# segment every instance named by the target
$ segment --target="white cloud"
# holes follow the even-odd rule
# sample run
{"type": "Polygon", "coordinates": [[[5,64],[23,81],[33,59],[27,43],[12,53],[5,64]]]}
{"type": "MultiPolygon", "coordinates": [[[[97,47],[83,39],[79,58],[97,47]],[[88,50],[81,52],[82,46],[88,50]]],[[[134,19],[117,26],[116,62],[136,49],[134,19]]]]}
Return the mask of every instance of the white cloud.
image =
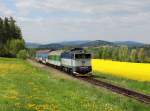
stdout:
{"type": "Polygon", "coordinates": [[[44,40],[39,37],[44,36],[43,38],[55,41],[59,39],[60,36],[62,36],[66,39],[72,39],[77,38],[90,39],[90,36],[95,36],[95,39],[102,39],[98,37],[102,37],[103,39],[108,39],[113,40],[113,37],[117,39],[116,36],[120,36],[120,39],[124,39],[125,36],[137,36],[142,35],[146,37],[142,40],[147,42],[146,38],[150,35],[149,31],[146,30],[150,28],[150,1],[148,0],[13,0],[16,10],[15,14],[13,9],[7,7],[2,3],[0,3],[0,11],[5,15],[12,15],[16,18],[23,30],[24,35],[27,40],[31,40],[31,39],[39,41],[44,40]],[[55,38],[49,38],[49,36],[53,36],[55,38]],[[107,38],[103,38],[104,36],[107,38]]]}
{"type": "Polygon", "coordinates": [[[13,0],[16,8],[17,8],[17,15],[22,16],[28,16],[28,15],[32,10],[34,6],[36,1],[34,0],[13,0]]]}
{"type": "Polygon", "coordinates": [[[119,3],[117,0],[113,0],[115,1],[109,3],[109,2],[104,3],[100,2],[89,2],[89,0],[85,1],[81,0],[44,0],[46,1],[41,0],[37,0],[37,4],[35,6],[39,7],[40,9],[44,9],[49,11],[58,10],[73,11],[77,11],[83,13],[97,13],[95,12],[104,13],[102,12],[106,13],[118,11],[118,10],[121,11],[133,12],[142,11],[145,6],[149,6],[150,4],[150,2],[147,2],[139,0],[133,1],[135,0],[126,0],[126,3],[124,0],[123,2],[119,0],[119,3]]]}
{"type": "Polygon", "coordinates": [[[38,23],[39,22],[43,22],[43,18],[34,18],[36,19],[24,17],[17,17],[16,19],[21,22],[33,22],[38,23]]]}
{"type": "Polygon", "coordinates": [[[11,10],[7,7],[6,6],[4,3],[0,2],[0,15],[3,16],[12,16],[14,13],[15,12],[11,10]]]}
{"type": "Polygon", "coordinates": [[[137,12],[142,11],[145,6],[149,6],[150,4],[147,0],[127,0],[123,1],[117,0],[113,0],[109,2],[104,2],[104,0],[98,1],[96,0],[91,2],[90,0],[85,1],[83,0],[14,0],[17,8],[20,10],[31,10],[29,11],[36,9],[42,10],[46,12],[65,11],[76,11],[82,13],[108,13],[120,11],[132,12],[136,13],[137,12]]]}

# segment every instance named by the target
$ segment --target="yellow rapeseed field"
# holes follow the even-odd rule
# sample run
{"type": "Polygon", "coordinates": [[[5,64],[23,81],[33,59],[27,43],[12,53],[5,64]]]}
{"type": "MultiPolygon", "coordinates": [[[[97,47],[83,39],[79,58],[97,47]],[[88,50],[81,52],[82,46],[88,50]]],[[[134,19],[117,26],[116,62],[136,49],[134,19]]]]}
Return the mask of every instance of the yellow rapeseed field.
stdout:
{"type": "Polygon", "coordinates": [[[130,79],[142,81],[150,81],[150,64],[138,63],[122,62],[113,61],[109,60],[93,59],[92,62],[93,70],[96,71],[101,72],[107,74],[112,74],[112,75],[124,77],[130,79]]]}

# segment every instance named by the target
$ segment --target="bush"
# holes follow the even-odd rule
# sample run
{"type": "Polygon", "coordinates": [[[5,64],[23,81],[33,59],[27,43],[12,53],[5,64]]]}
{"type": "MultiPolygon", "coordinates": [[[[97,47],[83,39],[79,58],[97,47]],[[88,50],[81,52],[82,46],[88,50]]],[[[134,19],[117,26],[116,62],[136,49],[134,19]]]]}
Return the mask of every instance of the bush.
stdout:
{"type": "Polygon", "coordinates": [[[9,56],[12,57],[16,57],[20,50],[21,50],[25,49],[25,45],[23,44],[25,44],[23,40],[16,39],[12,39],[12,40],[7,41],[6,47],[6,51],[7,51],[9,56]]]}
{"type": "Polygon", "coordinates": [[[24,60],[27,59],[28,55],[27,51],[25,50],[20,50],[17,55],[17,58],[24,59],[24,60]]]}

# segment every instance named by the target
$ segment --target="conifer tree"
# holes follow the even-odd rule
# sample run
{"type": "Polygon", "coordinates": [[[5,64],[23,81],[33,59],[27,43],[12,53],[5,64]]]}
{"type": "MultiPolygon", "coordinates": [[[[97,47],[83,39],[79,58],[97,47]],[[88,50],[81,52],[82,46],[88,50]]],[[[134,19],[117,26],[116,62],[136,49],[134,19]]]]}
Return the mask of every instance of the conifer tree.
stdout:
{"type": "Polygon", "coordinates": [[[4,19],[0,18],[0,56],[15,57],[18,51],[23,49],[24,47],[25,49],[25,43],[22,37],[22,35],[20,27],[16,25],[16,21],[11,17],[10,18],[6,17],[4,19]]]}

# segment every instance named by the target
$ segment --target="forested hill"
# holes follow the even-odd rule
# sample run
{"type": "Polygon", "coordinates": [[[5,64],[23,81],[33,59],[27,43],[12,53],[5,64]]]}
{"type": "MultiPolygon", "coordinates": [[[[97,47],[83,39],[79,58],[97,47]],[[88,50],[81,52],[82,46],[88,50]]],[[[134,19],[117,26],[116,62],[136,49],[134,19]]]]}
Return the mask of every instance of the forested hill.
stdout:
{"type": "Polygon", "coordinates": [[[25,44],[27,48],[37,48],[42,44],[37,43],[27,42],[25,44]]]}
{"type": "Polygon", "coordinates": [[[58,43],[54,43],[52,44],[41,45],[37,48],[44,49],[57,49],[64,48],[66,46],[58,43]]]}
{"type": "Polygon", "coordinates": [[[90,41],[86,43],[81,44],[78,46],[83,47],[95,47],[107,45],[116,45],[112,42],[110,42],[102,40],[97,40],[93,41],[90,41]]]}
{"type": "Polygon", "coordinates": [[[130,47],[135,47],[140,46],[138,47],[145,45],[145,44],[139,42],[131,41],[117,41],[113,43],[116,43],[114,44],[121,45],[126,45],[130,47]]]}

